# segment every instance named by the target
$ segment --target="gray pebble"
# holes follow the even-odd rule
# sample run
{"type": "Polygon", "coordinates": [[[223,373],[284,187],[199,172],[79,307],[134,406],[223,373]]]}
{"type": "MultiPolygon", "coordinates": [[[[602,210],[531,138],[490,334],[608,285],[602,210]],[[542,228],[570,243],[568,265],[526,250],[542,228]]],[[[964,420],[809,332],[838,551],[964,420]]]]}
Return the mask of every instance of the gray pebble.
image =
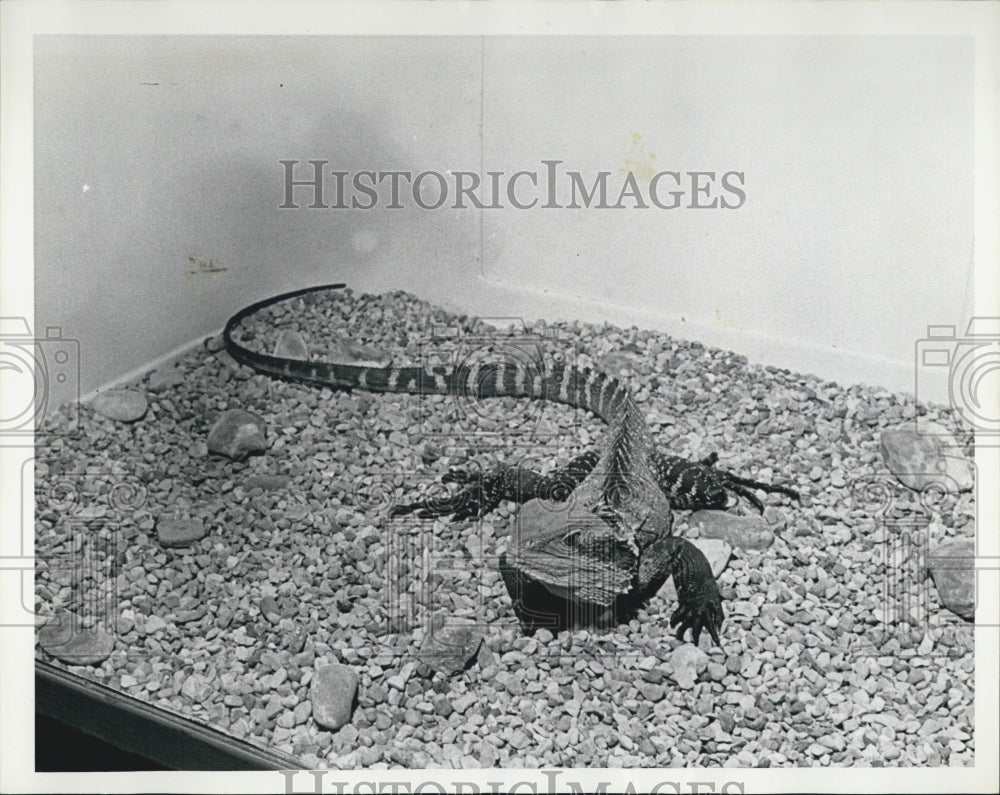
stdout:
{"type": "Polygon", "coordinates": [[[419,651],[419,659],[433,670],[448,675],[457,674],[466,668],[476,657],[483,640],[481,632],[474,626],[455,625],[445,627],[428,636],[419,651]]]}
{"type": "Polygon", "coordinates": [[[116,389],[100,393],[93,399],[93,407],[97,412],[110,419],[120,422],[135,422],[144,416],[148,408],[148,403],[145,395],[135,390],[121,389],[116,389]]]}
{"type": "Polygon", "coordinates": [[[272,351],[272,355],[278,357],[287,359],[308,361],[310,357],[307,345],[301,334],[293,329],[284,329],[279,333],[278,338],[272,351]]]}
{"type": "Polygon", "coordinates": [[[666,694],[665,689],[663,685],[653,684],[645,682],[640,682],[637,686],[641,696],[647,701],[654,704],[663,700],[666,694]]]}
{"type": "Polygon", "coordinates": [[[147,382],[148,388],[152,391],[160,391],[181,385],[185,382],[187,376],[184,370],[175,366],[170,366],[153,371],[150,375],[147,382]]]}
{"type": "Polygon", "coordinates": [[[238,461],[244,460],[252,453],[266,451],[268,447],[265,421],[257,415],[243,410],[228,410],[218,416],[208,434],[207,443],[210,452],[238,461]]]}
{"type": "Polygon", "coordinates": [[[360,678],[351,667],[334,662],[316,669],[311,682],[309,699],[312,706],[313,717],[317,724],[325,728],[336,730],[350,721],[360,678]]]}
{"type": "Polygon", "coordinates": [[[147,618],[144,627],[144,631],[148,634],[152,634],[166,629],[168,626],[167,622],[159,616],[154,615],[147,618]]]}
{"type": "Polygon", "coordinates": [[[311,701],[305,700],[296,705],[293,712],[294,721],[295,725],[300,725],[305,723],[311,715],[312,709],[311,701]]]}
{"type": "Polygon", "coordinates": [[[183,679],[181,687],[181,694],[189,698],[196,703],[200,704],[206,701],[214,691],[211,684],[198,674],[191,674],[183,679]]]}
{"type": "Polygon", "coordinates": [[[261,473],[256,473],[248,476],[245,481],[245,485],[247,489],[259,488],[265,491],[281,491],[287,489],[291,482],[291,478],[286,475],[281,475],[261,473]]]}
{"type": "Polygon", "coordinates": [[[970,491],[975,484],[972,463],[956,452],[959,446],[953,435],[935,423],[923,423],[918,431],[909,423],[892,430],[882,431],[880,438],[880,449],[884,463],[897,478],[911,489],[920,490],[936,484],[949,491],[970,491]]]}
{"type": "Polygon", "coordinates": [[[975,617],[976,596],[975,545],[973,541],[955,540],[934,546],[928,555],[928,569],[941,598],[941,602],[946,608],[967,621],[973,621],[975,617]]]}
{"type": "Polygon", "coordinates": [[[162,547],[186,547],[205,537],[209,531],[200,518],[171,518],[160,518],[156,525],[158,541],[162,547]]]}
{"type": "Polygon", "coordinates": [[[707,654],[699,648],[690,644],[686,644],[672,651],[669,661],[672,675],[680,688],[686,690],[692,689],[695,685],[698,675],[707,668],[708,658],[707,654]]]}
{"type": "Polygon", "coordinates": [[[75,665],[96,665],[107,659],[111,654],[115,645],[115,636],[101,627],[86,628],[77,616],[67,611],[60,611],[38,631],[38,642],[45,652],[68,664],[75,665]]]}

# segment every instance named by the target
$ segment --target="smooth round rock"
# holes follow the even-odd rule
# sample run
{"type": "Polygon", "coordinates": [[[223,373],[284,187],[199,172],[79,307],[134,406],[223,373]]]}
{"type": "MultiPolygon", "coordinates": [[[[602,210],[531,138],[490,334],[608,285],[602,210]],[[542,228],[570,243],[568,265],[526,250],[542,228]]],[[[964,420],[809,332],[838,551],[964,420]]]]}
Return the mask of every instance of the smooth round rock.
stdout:
{"type": "Polygon", "coordinates": [[[763,518],[759,516],[743,516],[719,510],[701,510],[692,514],[688,520],[691,527],[699,529],[702,538],[723,540],[735,548],[758,550],[770,547],[774,543],[775,536],[767,527],[763,518]]]}
{"type": "Polygon", "coordinates": [[[908,425],[881,432],[880,447],[883,460],[888,469],[906,486],[915,490],[921,490],[933,486],[952,492],[970,491],[974,485],[974,473],[971,462],[961,453],[957,440],[942,427],[933,423],[924,423],[920,433],[908,425]]]}
{"type": "Polygon", "coordinates": [[[311,682],[309,699],[312,705],[313,717],[317,724],[326,729],[336,730],[347,724],[351,719],[359,682],[358,674],[351,668],[339,663],[330,663],[325,666],[316,668],[311,682]]]}
{"type": "Polygon", "coordinates": [[[949,610],[967,621],[973,621],[975,616],[976,580],[974,543],[970,541],[957,540],[944,543],[936,547],[928,556],[928,569],[938,590],[942,604],[949,610]]]}
{"type": "Polygon", "coordinates": [[[207,441],[209,452],[227,457],[239,461],[246,459],[251,453],[265,451],[268,446],[265,434],[266,430],[266,423],[261,417],[243,410],[230,410],[222,413],[217,419],[210,430],[207,441]]]}
{"type": "Polygon", "coordinates": [[[107,632],[101,627],[83,628],[78,617],[67,611],[61,611],[38,631],[38,643],[45,652],[68,664],[77,665],[97,665],[109,657],[114,648],[115,638],[113,634],[107,632]]]}
{"type": "Polygon", "coordinates": [[[121,422],[133,422],[142,418],[146,413],[148,406],[148,402],[144,394],[135,390],[116,389],[100,393],[93,399],[93,407],[99,414],[113,420],[121,422]]]}
{"type": "Polygon", "coordinates": [[[201,519],[195,518],[166,518],[158,520],[157,527],[157,535],[160,545],[164,547],[186,547],[203,538],[207,535],[208,531],[201,519]]]}

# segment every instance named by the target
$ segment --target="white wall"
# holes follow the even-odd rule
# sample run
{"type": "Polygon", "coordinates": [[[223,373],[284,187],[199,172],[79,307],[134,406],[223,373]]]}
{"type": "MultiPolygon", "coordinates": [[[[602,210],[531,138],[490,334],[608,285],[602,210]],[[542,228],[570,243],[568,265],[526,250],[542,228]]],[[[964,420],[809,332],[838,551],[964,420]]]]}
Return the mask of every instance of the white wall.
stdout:
{"type": "Polygon", "coordinates": [[[399,287],[480,314],[571,317],[653,326],[828,377],[912,389],[914,343],[933,322],[963,324],[972,313],[973,42],[962,38],[776,38],[772,37],[568,38],[37,37],[35,41],[35,328],[56,324],[81,341],[83,393],[216,329],[243,304],[280,290],[341,279],[368,291],[399,287]],[[308,209],[310,191],[298,189],[299,209],[279,209],[284,193],[282,160],[323,161],[340,170],[543,171],[542,159],[556,159],[591,180],[610,170],[609,185],[621,186],[622,170],[743,171],[747,200],[740,209],[419,209],[336,210],[308,209]],[[190,256],[228,268],[217,274],[191,274],[190,256]]]}
{"type": "Polygon", "coordinates": [[[537,210],[488,216],[485,257],[488,278],[614,306],[613,317],[628,323],[632,309],[648,309],[665,329],[745,352],[760,359],[847,381],[865,381],[913,391],[913,345],[932,323],[962,323],[973,311],[973,53],[971,39],[805,37],[677,38],[559,39],[540,47],[535,39],[504,39],[488,42],[485,102],[487,162],[518,163],[553,155],[583,173],[626,169],[635,134],[657,170],[743,171],[747,201],[738,209],[537,210]]]}

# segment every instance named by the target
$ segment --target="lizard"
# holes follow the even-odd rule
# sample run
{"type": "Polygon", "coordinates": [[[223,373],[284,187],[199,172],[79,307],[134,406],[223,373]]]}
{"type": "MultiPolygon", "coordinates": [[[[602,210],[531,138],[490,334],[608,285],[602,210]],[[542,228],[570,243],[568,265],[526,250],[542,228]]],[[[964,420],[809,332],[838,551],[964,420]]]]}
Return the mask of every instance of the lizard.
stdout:
{"type": "Polygon", "coordinates": [[[274,304],[318,292],[343,289],[340,283],[297,289],[250,304],[229,318],[222,333],[225,350],[238,362],[267,375],[342,389],[421,394],[468,394],[473,390],[477,398],[510,396],[555,401],[592,412],[608,425],[597,449],[588,451],[549,475],[506,464],[485,475],[455,469],[443,476],[442,482],[459,484],[458,492],[438,500],[423,499],[392,506],[391,517],[414,513],[420,518],[450,517],[454,520],[483,517],[506,499],[519,504],[510,550],[499,557],[500,572],[522,626],[530,632],[541,626],[612,622],[629,615],[672,576],[680,603],[669,620],[682,642],[689,630],[696,645],[705,630],[717,645],[724,617],[721,595],[706,557],[695,545],[673,533],[672,509],[726,508],[732,496],[745,498],[762,511],[763,505],[749,489],[757,488],[798,498],[794,489],[741,478],[716,468],[717,454],[697,462],[658,452],[644,417],[625,382],[598,369],[562,364],[529,366],[521,359],[447,366],[377,366],[320,360],[291,359],[250,349],[236,339],[235,332],[245,319],[274,304]]]}

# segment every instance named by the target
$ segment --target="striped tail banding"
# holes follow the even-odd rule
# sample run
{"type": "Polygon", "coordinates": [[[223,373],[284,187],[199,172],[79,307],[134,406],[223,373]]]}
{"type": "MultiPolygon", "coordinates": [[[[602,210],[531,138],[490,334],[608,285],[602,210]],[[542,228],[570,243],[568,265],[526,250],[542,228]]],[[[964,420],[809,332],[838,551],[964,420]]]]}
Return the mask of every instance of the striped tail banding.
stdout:
{"type": "Polygon", "coordinates": [[[494,362],[463,364],[453,368],[442,366],[425,367],[411,366],[381,368],[323,361],[293,360],[246,348],[234,338],[234,332],[244,320],[274,304],[313,293],[344,288],[343,283],[301,289],[275,296],[249,305],[231,317],[224,328],[223,337],[226,350],[237,362],[273,376],[310,382],[337,388],[361,388],[367,391],[418,394],[449,394],[479,398],[504,397],[526,397],[538,400],[550,400],[591,411],[609,424],[622,412],[631,395],[623,383],[601,371],[561,364],[546,368],[540,363],[527,365],[522,359],[510,359],[494,362]]]}

